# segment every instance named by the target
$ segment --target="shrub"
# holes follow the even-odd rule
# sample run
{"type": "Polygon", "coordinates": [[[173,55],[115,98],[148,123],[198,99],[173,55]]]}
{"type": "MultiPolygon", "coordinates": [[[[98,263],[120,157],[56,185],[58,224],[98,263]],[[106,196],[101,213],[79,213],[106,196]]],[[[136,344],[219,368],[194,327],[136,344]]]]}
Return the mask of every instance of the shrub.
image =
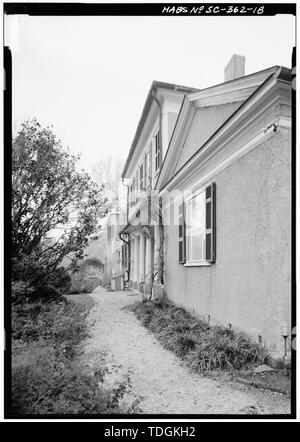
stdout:
{"type": "Polygon", "coordinates": [[[98,286],[103,284],[103,280],[101,271],[103,267],[101,261],[96,258],[88,258],[82,262],[79,268],[76,272],[72,274],[71,281],[71,286],[69,289],[69,293],[77,294],[80,293],[90,293],[98,286]]]}
{"type": "Polygon", "coordinates": [[[99,269],[103,269],[104,267],[103,263],[98,259],[94,257],[92,258],[88,258],[83,261],[80,266],[80,269],[83,270],[87,268],[88,267],[95,267],[99,269]]]}
{"type": "Polygon", "coordinates": [[[113,390],[106,390],[101,381],[101,376],[99,372],[94,375],[84,373],[82,369],[78,364],[70,363],[67,358],[57,358],[55,350],[48,347],[35,346],[28,349],[22,353],[22,357],[15,361],[12,373],[12,413],[18,415],[35,414],[92,414],[121,413],[127,411],[120,408],[119,403],[129,386],[128,380],[123,381],[113,390]]]}
{"type": "Polygon", "coordinates": [[[26,342],[35,341],[39,339],[43,339],[47,341],[55,343],[56,347],[67,345],[72,347],[78,344],[86,335],[86,323],[85,319],[87,312],[81,305],[70,302],[62,297],[55,301],[53,300],[44,302],[40,299],[26,304],[12,305],[12,338],[26,342]]]}
{"type": "Polygon", "coordinates": [[[240,369],[248,364],[254,363],[260,360],[262,363],[266,356],[265,352],[245,334],[232,328],[217,326],[210,326],[207,322],[199,320],[181,308],[177,307],[167,300],[139,302],[131,307],[142,324],[154,333],[165,348],[172,351],[178,356],[183,359],[190,368],[198,372],[204,372],[210,370],[217,370],[240,369]]]}
{"type": "Polygon", "coordinates": [[[131,413],[136,411],[136,405],[132,404],[128,409],[122,409],[119,403],[130,386],[129,376],[114,388],[110,389],[105,388],[103,382],[105,367],[98,367],[94,374],[88,373],[77,358],[77,346],[87,334],[86,320],[87,306],[70,301],[63,297],[50,300],[39,297],[34,300],[30,298],[27,303],[13,303],[12,316],[13,321],[12,362],[12,408],[9,412],[15,415],[38,414],[96,414],[131,413]]]}

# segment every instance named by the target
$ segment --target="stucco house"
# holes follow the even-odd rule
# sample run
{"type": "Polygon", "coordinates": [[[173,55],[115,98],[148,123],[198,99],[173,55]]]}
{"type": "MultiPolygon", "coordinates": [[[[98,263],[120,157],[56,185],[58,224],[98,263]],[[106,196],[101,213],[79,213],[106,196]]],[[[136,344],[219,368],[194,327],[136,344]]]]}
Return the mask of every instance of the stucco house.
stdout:
{"type": "Polygon", "coordinates": [[[127,269],[129,276],[129,285],[148,295],[152,293],[154,282],[159,288],[163,280],[163,272],[159,270],[160,266],[161,246],[161,225],[158,214],[159,206],[158,193],[154,191],[169,144],[184,96],[198,90],[194,88],[154,81],[151,86],[144,107],[122,174],[123,181],[128,187],[128,211],[127,224],[120,234],[121,239],[128,244],[128,252],[127,269]]]}
{"type": "Polygon", "coordinates": [[[226,67],[224,83],[200,90],[156,82],[152,84],[122,175],[128,187],[128,214],[127,223],[120,233],[120,237],[128,243],[128,261],[122,264],[129,274],[130,284],[144,294],[155,296],[164,293],[173,301],[209,321],[240,328],[261,342],[267,342],[272,350],[282,354],[284,347],[282,330],[291,328],[291,69],[277,66],[248,75],[244,75],[245,57],[234,55],[226,67]]]}

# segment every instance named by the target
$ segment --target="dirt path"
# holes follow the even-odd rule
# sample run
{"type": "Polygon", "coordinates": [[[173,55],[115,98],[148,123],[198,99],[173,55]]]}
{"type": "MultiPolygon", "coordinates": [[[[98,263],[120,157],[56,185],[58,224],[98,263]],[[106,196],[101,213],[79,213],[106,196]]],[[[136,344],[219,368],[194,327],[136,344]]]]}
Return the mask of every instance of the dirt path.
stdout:
{"type": "Polygon", "coordinates": [[[142,413],[149,414],[242,414],[246,413],[263,414],[288,414],[290,410],[290,401],[288,397],[278,394],[254,389],[237,384],[205,378],[189,371],[174,354],[164,349],[151,333],[142,326],[133,313],[123,308],[140,298],[132,292],[108,292],[102,288],[97,288],[92,294],[95,304],[91,310],[89,316],[90,337],[86,343],[83,357],[87,365],[95,369],[99,363],[105,363],[109,369],[104,381],[112,385],[125,377],[129,372],[132,383],[132,388],[130,392],[125,398],[125,403],[131,403],[136,400],[140,402],[139,407],[142,413]]]}

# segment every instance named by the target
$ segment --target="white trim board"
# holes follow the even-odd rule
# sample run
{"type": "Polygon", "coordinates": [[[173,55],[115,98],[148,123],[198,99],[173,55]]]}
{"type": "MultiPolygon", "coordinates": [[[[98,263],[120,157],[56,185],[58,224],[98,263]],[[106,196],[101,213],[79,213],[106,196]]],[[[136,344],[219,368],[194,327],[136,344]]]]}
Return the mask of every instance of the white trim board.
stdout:
{"type": "MultiPolygon", "coordinates": [[[[183,188],[186,184],[185,194],[195,188],[202,188],[205,184],[209,182],[218,174],[234,163],[267,140],[275,136],[280,130],[280,126],[284,129],[290,129],[288,117],[278,117],[273,121],[276,126],[276,132],[271,124],[268,128],[264,128],[259,131],[246,143],[242,145],[234,152],[225,159],[218,163],[202,176],[198,169],[189,174],[185,178],[178,180],[180,183],[180,187],[183,188]],[[194,176],[200,174],[201,177],[196,181],[194,181],[194,176]]],[[[171,189],[174,189],[175,183],[169,186],[160,192],[161,197],[171,189]]],[[[179,203],[181,196],[177,197],[172,204],[179,203]]],[[[202,168],[211,158],[210,156],[204,163],[201,163],[202,168]]],[[[164,207],[164,209],[168,209],[170,205],[164,207]]]]}

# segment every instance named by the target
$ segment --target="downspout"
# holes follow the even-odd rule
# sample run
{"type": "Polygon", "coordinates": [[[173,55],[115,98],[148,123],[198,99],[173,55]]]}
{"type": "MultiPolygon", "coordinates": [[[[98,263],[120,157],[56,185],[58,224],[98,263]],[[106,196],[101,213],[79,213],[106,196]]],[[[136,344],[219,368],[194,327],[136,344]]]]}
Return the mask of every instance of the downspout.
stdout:
{"type": "Polygon", "coordinates": [[[126,281],[125,276],[124,277],[124,282],[126,283],[130,281],[131,262],[131,242],[129,239],[128,241],[123,238],[122,236],[122,232],[119,233],[119,237],[128,247],[128,271],[127,269],[128,273],[128,277],[126,281]]]}
{"type": "MultiPolygon", "coordinates": [[[[164,283],[164,228],[162,220],[162,209],[161,204],[162,200],[160,196],[159,201],[159,218],[160,240],[160,279],[162,286],[164,283]]],[[[160,154],[160,163],[163,163],[162,162],[162,105],[161,103],[156,96],[155,92],[153,91],[152,90],[152,95],[159,109],[159,132],[160,154]]],[[[154,272],[154,266],[153,264],[152,275],[154,272]]],[[[161,164],[160,165],[161,168],[161,164]]]]}

